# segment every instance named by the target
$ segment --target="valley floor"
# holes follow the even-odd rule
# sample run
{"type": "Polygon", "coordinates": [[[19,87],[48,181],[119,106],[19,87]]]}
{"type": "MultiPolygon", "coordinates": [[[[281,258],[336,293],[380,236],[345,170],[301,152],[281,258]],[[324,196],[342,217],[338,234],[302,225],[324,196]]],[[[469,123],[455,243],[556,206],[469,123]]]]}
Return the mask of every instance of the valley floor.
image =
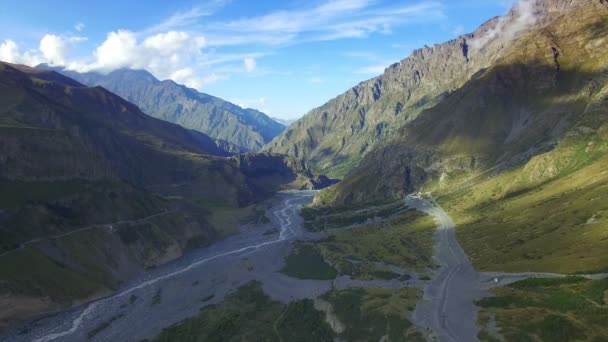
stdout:
{"type": "MultiPolygon", "coordinates": [[[[559,274],[535,273],[481,273],[476,271],[456,239],[454,221],[434,200],[411,195],[399,204],[386,204],[370,209],[325,213],[326,219],[320,222],[308,209],[304,211],[305,222],[299,214],[301,207],[312,200],[314,191],[281,192],[279,204],[269,209],[270,224],[254,227],[150,272],[117,294],[60,314],[44,317],[0,337],[7,341],[135,341],[154,338],[164,341],[226,340],[236,340],[256,336],[269,340],[310,341],[308,333],[314,334],[316,341],[331,341],[335,337],[344,340],[385,340],[389,341],[437,339],[441,341],[472,341],[479,338],[490,341],[515,334],[520,329],[511,318],[529,310],[517,299],[537,295],[521,291],[522,279],[535,278],[543,285],[549,279],[569,279],[559,274]],[[436,229],[428,217],[435,218],[436,229]]],[[[580,282],[587,282],[571,290],[593,292],[593,304],[604,312],[605,294],[586,288],[603,289],[602,275],[580,277],[580,282]]],[[[567,322],[559,307],[550,312],[545,307],[545,320],[567,322]]],[[[536,334],[542,335],[543,328],[539,324],[536,334]]],[[[577,331],[585,325],[577,321],[577,331]]]]}

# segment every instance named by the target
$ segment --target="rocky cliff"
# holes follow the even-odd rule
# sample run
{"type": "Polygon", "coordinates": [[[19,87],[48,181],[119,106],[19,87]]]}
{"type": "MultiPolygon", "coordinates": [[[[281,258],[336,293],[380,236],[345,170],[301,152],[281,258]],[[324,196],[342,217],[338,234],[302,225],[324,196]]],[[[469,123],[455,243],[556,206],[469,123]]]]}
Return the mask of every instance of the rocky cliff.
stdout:
{"type": "Polygon", "coordinates": [[[546,174],[545,180],[558,175],[565,170],[582,167],[588,152],[581,147],[589,143],[594,147],[591,159],[602,157],[601,140],[596,129],[605,126],[607,73],[606,44],[608,40],[608,8],[600,0],[593,2],[579,2],[563,11],[564,2],[536,2],[540,9],[556,9],[549,11],[552,17],[546,17],[515,36],[510,44],[503,47],[500,55],[489,67],[479,71],[458,89],[447,94],[433,106],[421,111],[415,119],[396,130],[397,134],[379,143],[348,176],[319,202],[355,202],[381,200],[387,197],[398,198],[423,186],[435,186],[441,183],[450,184],[474,175],[489,177],[525,164],[532,157],[545,153],[561,160],[557,169],[546,174]],[[588,142],[570,138],[580,135],[581,130],[586,130],[588,142]],[[595,122],[593,129],[584,123],[595,122]],[[581,153],[572,153],[579,148],[581,153]],[[540,6],[550,3],[554,6],[540,6]]]}
{"type": "Polygon", "coordinates": [[[573,8],[590,5],[595,2],[588,0],[573,1],[552,0],[538,1],[524,0],[504,16],[491,19],[474,32],[444,43],[416,50],[410,57],[388,67],[383,75],[361,83],[348,91],[309,113],[292,125],[265,147],[266,151],[284,153],[306,160],[313,168],[337,177],[343,177],[379,142],[388,140],[404,126],[413,121],[423,110],[433,107],[461,87],[475,75],[494,64],[521,34],[531,27],[543,25],[573,8]]]}

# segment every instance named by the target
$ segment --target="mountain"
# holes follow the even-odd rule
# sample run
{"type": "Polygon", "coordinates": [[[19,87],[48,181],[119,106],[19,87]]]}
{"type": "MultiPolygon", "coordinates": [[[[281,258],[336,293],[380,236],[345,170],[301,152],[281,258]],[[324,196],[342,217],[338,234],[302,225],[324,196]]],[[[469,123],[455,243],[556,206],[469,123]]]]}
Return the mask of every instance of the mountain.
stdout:
{"type": "Polygon", "coordinates": [[[37,68],[52,69],[89,86],[101,86],[109,90],[140,107],[144,112],[155,117],[207,134],[214,139],[222,141],[230,145],[230,152],[238,153],[259,151],[266,144],[283,131],[284,127],[270,118],[265,114],[253,109],[245,109],[224,100],[197,91],[169,80],[160,81],[147,71],[123,69],[104,74],[92,72],[86,73],[79,73],[59,68],[51,68],[46,65],[41,65],[37,68]]]}
{"type": "MultiPolygon", "coordinates": [[[[567,1],[548,0],[534,2],[539,20],[508,41],[496,36],[503,47],[491,65],[478,71],[460,87],[444,95],[381,141],[377,141],[373,147],[339,184],[321,193],[316,199],[317,205],[349,205],[398,199],[414,191],[430,191],[455,220],[459,240],[477,268],[486,271],[535,271],[565,273],[605,271],[608,258],[607,222],[603,214],[608,210],[608,178],[605,170],[608,160],[608,44],[608,4],[604,1],[567,1]]],[[[470,62],[487,51],[483,49],[468,52],[470,62]]],[[[509,32],[511,24],[504,24],[500,32],[509,32]]]]}
{"type": "MultiPolygon", "coordinates": [[[[417,50],[409,57],[388,67],[382,75],[359,84],[348,91],[309,113],[292,125],[265,147],[265,151],[288,154],[306,160],[313,169],[333,177],[342,178],[359,163],[363,156],[373,149],[379,142],[388,140],[399,133],[400,128],[413,122],[422,111],[435,106],[483,70],[494,65],[517,35],[530,22],[530,16],[524,13],[529,9],[516,7],[503,17],[496,17],[483,24],[474,32],[444,43],[417,50]]],[[[536,4],[533,10],[538,26],[551,20],[568,8],[593,2],[589,0],[568,1],[564,0],[549,1],[523,1],[522,4],[536,4]]]]}
{"type": "Polygon", "coordinates": [[[227,233],[226,222],[215,223],[216,210],[238,217],[250,217],[257,203],[283,188],[314,188],[327,180],[322,177],[315,179],[302,163],[290,157],[267,154],[245,154],[229,158],[207,135],[144,114],[138,107],[101,87],[87,87],[58,73],[0,62],[0,228],[0,304],[11,309],[0,312],[0,329],[10,323],[107,295],[148,268],[165,263],[194,248],[210,244],[227,233]]]}
{"type": "Polygon", "coordinates": [[[297,119],[284,119],[273,117],[270,118],[282,125],[286,127],[290,126],[293,123],[297,121],[297,119]]]}

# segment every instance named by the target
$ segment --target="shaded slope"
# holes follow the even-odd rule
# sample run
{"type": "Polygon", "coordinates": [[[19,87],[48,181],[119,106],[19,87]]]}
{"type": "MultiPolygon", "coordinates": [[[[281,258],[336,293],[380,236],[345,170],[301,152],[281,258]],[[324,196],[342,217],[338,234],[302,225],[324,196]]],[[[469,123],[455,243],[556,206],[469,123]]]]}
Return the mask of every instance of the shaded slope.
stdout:
{"type": "Polygon", "coordinates": [[[210,218],[218,206],[237,213],[240,208],[265,199],[277,190],[287,187],[313,187],[316,183],[302,164],[285,156],[259,154],[225,158],[224,153],[207,135],[145,115],[134,105],[100,87],[89,88],[55,73],[0,62],[0,197],[0,327],[46,312],[63,308],[110,293],[146,269],[171,261],[191,249],[213,243],[226,227],[214,226],[210,218]]]}
{"type": "MultiPolygon", "coordinates": [[[[216,97],[202,93],[169,80],[159,81],[147,71],[123,69],[114,71],[106,75],[92,72],[88,73],[81,73],[65,70],[56,70],[89,86],[101,86],[137,105],[146,113],[155,117],[204,133],[217,140],[222,140],[232,144],[232,152],[238,152],[257,151],[273,138],[283,131],[284,127],[259,111],[252,109],[245,109],[216,97]]],[[[42,64],[41,68],[48,68],[42,64]]]]}

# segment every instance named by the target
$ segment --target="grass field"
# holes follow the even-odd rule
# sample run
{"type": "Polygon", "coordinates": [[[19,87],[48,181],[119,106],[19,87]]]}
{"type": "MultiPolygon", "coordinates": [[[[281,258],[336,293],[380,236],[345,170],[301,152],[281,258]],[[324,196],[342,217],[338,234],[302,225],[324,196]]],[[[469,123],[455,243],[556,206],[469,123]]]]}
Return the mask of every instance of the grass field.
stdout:
{"type": "Polygon", "coordinates": [[[344,290],[333,290],[322,298],[332,304],[335,315],[344,326],[345,330],[338,336],[340,340],[352,342],[365,341],[425,341],[422,336],[407,318],[421,295],[418,289],[408,288],[396,290],[390,289],[372,289],[355,288],[344,290]]]}
{"type": "Polygon", "coordinates": [[[383,222],[375,223],[348,230],[337,231],[318,243],[320,249],[328,262],[336,267],[341,274],[347,274],[359,279],[380,279],[395,278],[385,268],[379,267],[377,263],[383,263],[420,271],[424,271],[435,266],[432,259],[433,251],[433,238],[435,230],[435,224],[431,217],[417,211],[410,210],[396,217],[383,222]]]}
{"type": "Polygon", "coordinates": [[[336,270],[326,262],[318,247],[312,244],[304,243],[300,243],[295,246],[290,254],[286,259],[285,267],[281,271],[281,272],[291,277],[302,279],[308,279],[329,280],[334,279],[337,275],[336,270]]]}
{"type": "Polygon", "coordinates": [[[304,220],[304,224],[305,228],[311,231],[322,231],[335,228],[339,228],[361,223],[378,218],[384,219],[406,209],[405,204],[401,201],[393,201],[385,203],[379,203],[374,206],[365,205],[361,206],[327,207],[306,207],[302,209],[301,214],[304,220]]]}
{"type": "Polygon", "coordinates": [[[496,324],[497,332],[509,341],[608,341],[608,279],[594,281],[579,277],[567,277],[555,279],[530,279],[514,283],[509,286],[492,290],[494,297],[485,298],[477,303],[480,307],[479,322],[482,330],[479,336],[482,341],[494,341],[499,339],[495,330],[491,328],[493,320],[496,324]]]}
{"type": "Polygon", "coordinates": [[[240,288],[232,294],[226,297],[223,302],[203,308],[198,316],[184,321],[164,330],[154,341],[161,342],[178,341],[182,342],[199,341],[211,342],[238,341],[298,342],[310,341],[329,342],[333,341],[333,334],[330,328],[323,320],[323,314],[315,310],[311,300],[301,300],[286,305],[271,300],[263,291],[259,283],[253,282],[240,288]]]}

